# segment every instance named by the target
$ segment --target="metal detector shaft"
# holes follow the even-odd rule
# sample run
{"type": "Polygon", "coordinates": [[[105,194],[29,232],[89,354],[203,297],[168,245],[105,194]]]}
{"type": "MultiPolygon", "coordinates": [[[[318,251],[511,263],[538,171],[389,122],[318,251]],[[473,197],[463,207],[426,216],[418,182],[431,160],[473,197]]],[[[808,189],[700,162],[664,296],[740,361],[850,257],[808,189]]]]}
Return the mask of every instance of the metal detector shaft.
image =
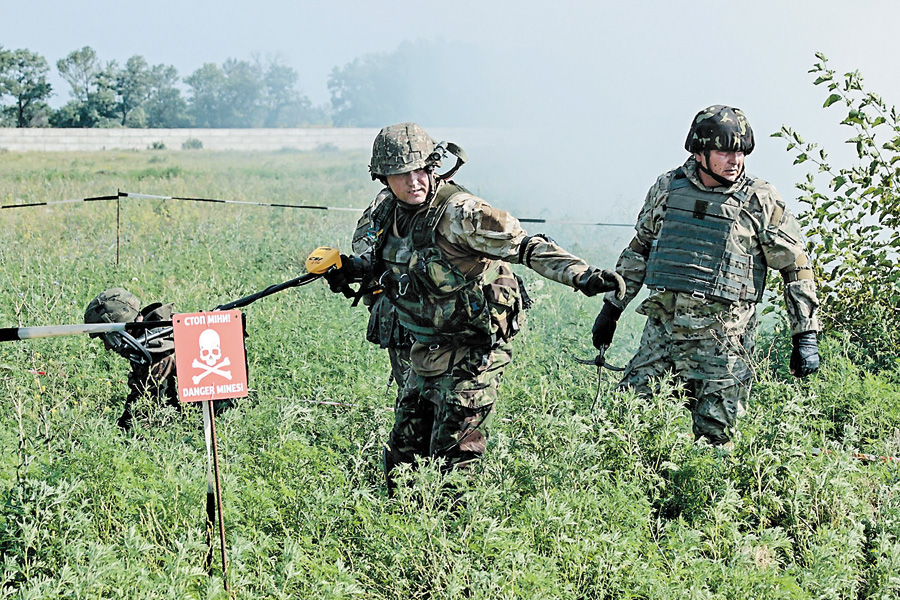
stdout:
{"type": "Polygon", "coordinates": [[[29,327],[18,327],[0,328],[0,342],[82,334],[103,333],[143,330],[160,327],[171,326],[171,321],[143,321],[141,322],[85,324],[73,324],[29,327]]]}
{"type": "MultiPolygon", "coordinates": [[[[147,335],[141,337],[137,340],[143,344],[152,340],[169,335],[172,331],[172,321],[140,321],[139,322],[113,323],[73,324],[27,327],[14,327],[0,328],[0,342],[83,334],[144,331],[150,329],[164,328],[147,335]]],[[[309,273],[282,283],[273,285],[263,290],[217,307],[213,310],[229,310],[246,306],[259,299],[283,290],[304,285],[322,277],[322,274],[309,273]]]]}
{"type": "MultiPolygon", "coordinates": [[[[287,289],[304,285],[323,276],[320,274],[315,274],[309,273],[282,283],[269,286],[263,290],[225,304],[217,306],[213,311],[219,311],[230,310],[246,306],[261,298],[281,291],[287,289]]],[[[143,344],[158,338],[163,337],[172,333],[173,327],[168,327],[141,337],[137,341],[143,344]]]]}
{"type": "Polygon", "coordinates": [[[294,279],[278,284],[272,285],[258,292],[219,306],[213,309],[214,311],[223,310],[229,310],[244,307],[264,297],[281,291],[287,289],[304,285],[321,277],[321,274],[308,273],[294,279]]]}

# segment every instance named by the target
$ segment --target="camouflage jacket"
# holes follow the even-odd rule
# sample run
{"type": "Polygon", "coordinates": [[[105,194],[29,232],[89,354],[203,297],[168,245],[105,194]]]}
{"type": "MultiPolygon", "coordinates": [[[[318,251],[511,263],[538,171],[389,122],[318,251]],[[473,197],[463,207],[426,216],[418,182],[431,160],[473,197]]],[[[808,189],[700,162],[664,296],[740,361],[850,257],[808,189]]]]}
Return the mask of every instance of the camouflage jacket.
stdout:
{"type": "MultiPolygon", "coordinates": [[[[517,219],[505,211],[492,207],[483,200],[461,188],[447,200],[447,205],[434,226],[434,245],[441,256],[460,276],[474,285],[490,273],[500,273],[504,282],[512,280],[510,295],[519,296],[508,263],[521,263],[545,277],[574,288],[574,281],[590,267],[585,261],[567,252],[555,243],[540,236],[529,236],[517,219]]],[[[397,228],[398,221],[409,218],[413,221],[428,210],[427,205],[414,213],[400,203],[386,187],[373,204],[383,205],[381,209],[375,211],[372,225],[365,231],[358,231],[353,240],[369,239],[366,245],[373,249],[371,259],[377,271],[386,267],[380,255],[382,242],[395,230],[400,237],[409,237],[411,233],[406,226],[397,228]]],[[[456,185],[449,182],[438,185],[456,185]]],[[[508,332],[500,336],[508,337],[508,332]]]]}
{"type": "MultiPolygon", "coordinates": [[[[792,334],[820,330],[816,314],[818,303],[814,281],[806,275],[809,271],[804,238],[797,222],[774,187],[766,182],[747,175],[750,180],[752,192],[732,226],[730,241],[739,250],[759,257],[768,267],[780,271],[785,279],[785,301],[792,334]]],[[[674,339],[699,339],[740,334],[756,324],[756,300],[744,300],[731,303],[704,298],[683,292],[651,290],[649,297],[637,308],[637,313],[659,319],[674,339]]],[[[694,187],[707,192],[729,194],[747,182],[742,180],[729,187],[710,188],[702,184],[697,173],[697,162],[691,157],[680,167],[661,175],[649,190],[637,220],[635,238],[619,257],[615,270],[626,280],[627,292],[624,300],[619,300],[610,292],[604,300],[622,309],[636,297],[643,285],[647,269],[647,257],[659,235],[665,218],[668,194],[677,173],[683,172],[694,187]]]]}

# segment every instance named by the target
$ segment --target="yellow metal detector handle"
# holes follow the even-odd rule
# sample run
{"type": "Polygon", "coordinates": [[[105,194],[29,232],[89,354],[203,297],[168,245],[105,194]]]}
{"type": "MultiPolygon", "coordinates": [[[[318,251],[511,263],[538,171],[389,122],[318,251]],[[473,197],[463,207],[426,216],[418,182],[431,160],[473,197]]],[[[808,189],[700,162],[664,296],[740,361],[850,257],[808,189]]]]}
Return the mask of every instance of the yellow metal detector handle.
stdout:
{"type": "Polygon", "coordinates": [[[342,265],[341,261],[340,252],[337,248],[327,247],[317,247],[307,258],[305,264],[307,272],[312,274],[323,275],[333,268],[340,269],[342,265]]]}

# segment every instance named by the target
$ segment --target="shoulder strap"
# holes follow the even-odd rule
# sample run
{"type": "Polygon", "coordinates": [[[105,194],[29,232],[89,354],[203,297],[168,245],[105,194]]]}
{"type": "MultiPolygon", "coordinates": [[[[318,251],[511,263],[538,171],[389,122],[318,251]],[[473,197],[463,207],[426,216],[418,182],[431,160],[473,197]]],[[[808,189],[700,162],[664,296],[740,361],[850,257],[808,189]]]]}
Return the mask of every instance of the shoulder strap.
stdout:
{"type": "Polygon", "coordinates": [[[736,199],[742,204],[748,200],[752,194],[756,181],[752,176],[745,176],[744,180],[740,186],[735,190],[730,195],[736,199]]]}
{"type": "Polygon", "coordinates": [[[413,247],[418,249],[434,243],[435,239],[435,230],[440,219],[446,211],[452,198],[460,193],[468,193],[466,189],[452,182],[447,182],[441,186],[430,206],[423,217],[417,220],[413,228],[412,235],[413,247]]]}
{"type": "Polygon", "coordinates": [[[371,211],[371,224],[374,241],[373,247],[378,250],[383,243],[385,237],[384,233],[388,223],[394,212],[397,200],[393,194],[389,194],[371,211]]]}
{"type": "Polygon", "coordinates": [[[669,191],[687,187],[692,185],[686,173],[682,167],[679,167],[674,170],[673,176],[669,183],[669,191]]]}

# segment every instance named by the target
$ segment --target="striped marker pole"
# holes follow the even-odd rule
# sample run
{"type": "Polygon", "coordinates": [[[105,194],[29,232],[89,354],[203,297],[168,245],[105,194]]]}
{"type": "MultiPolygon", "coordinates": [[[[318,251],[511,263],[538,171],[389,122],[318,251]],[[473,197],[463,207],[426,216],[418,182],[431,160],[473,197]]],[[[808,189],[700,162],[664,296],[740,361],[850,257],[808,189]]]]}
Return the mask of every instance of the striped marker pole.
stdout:
{"type": "Polygon", "coordinates": [[[171,326],[171,321],[144,321],[140,322],[56,325],[46,326],[0,328],[0,342],[63,336],[83,334],[120,332],[149,329],[153,328],[171,326]]]}

